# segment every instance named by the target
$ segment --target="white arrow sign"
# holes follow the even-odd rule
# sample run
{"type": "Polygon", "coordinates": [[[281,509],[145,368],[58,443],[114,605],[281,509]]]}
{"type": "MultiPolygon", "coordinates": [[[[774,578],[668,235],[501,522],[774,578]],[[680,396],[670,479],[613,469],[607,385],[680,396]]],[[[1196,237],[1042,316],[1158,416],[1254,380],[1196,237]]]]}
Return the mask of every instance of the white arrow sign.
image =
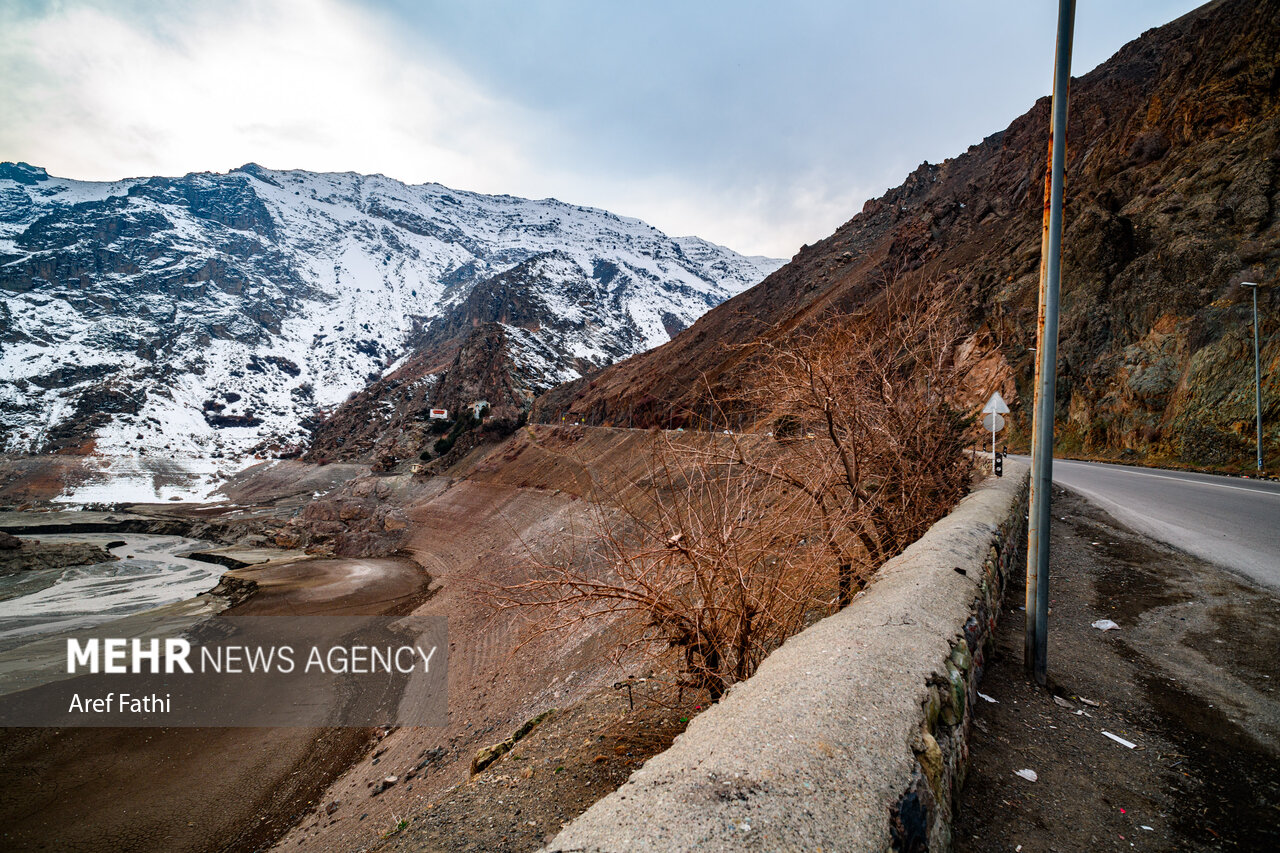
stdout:
{"type": "Polygon", "coordinates": [[[998,391],[992,394],[982,411],[984,413],[994,413],[998,415],[1007,414],[1011,411],[998,391]]]}

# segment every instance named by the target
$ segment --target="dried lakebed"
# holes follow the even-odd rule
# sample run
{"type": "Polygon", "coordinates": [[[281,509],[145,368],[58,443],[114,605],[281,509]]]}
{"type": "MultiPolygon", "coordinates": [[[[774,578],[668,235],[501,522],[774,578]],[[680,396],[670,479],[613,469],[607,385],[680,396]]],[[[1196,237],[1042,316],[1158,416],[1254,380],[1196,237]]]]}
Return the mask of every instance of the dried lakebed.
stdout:
{"type": "MultiPolygon", "coordinates": [[[[0,730],[0,849],[13,850],[259,850],[283,833],[332,780],[368,749],[375,736],[368,728],[297,727],[285,728],[12,728],[0,730]]],[[[110,571],[93,578],[68,577],[44,582],[0,602],[12,610],[5,623],[14,631],[27,631],[25,644],[0,653],[0,668],[30,664],[41,646],[62,646],[44,653],[65,658],[65,644],[33,627],[35,613],[121,636],[154,635],[155,631],[177,633],[219,611],[240,618],[306,612],[324,620],[330,613],[365,619],[371,627],[385,627],[426,598],[430,577],[410,560],[316,560],[269,563],[232,572],[258,591],[229,609],[219,596],[205,595],[227,568],[181,556],[204,543],[188,539],[95,531],[68,535],[81,542],[99,536],[126,541],[125,558],[110,564],[110,571]],[[139,559],[182,561],[137,569],[139,559]],[[83,595],[60,598],[78,588],[83,595]]],[[[328,696],[301,696],[299,701],[324,701],[328,696]]]]}

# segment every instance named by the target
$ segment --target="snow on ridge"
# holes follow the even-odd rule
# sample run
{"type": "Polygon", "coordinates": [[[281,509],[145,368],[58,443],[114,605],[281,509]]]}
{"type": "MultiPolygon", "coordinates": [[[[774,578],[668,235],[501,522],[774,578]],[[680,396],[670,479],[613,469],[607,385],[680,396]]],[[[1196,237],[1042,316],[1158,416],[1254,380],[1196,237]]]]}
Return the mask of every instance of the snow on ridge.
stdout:
{"type": "MultiPolygon", "coordinates": [[[[434,183],[407,185],[384,176],[269,170],[250,164],[227,173],[195,173],[180,178],[87,182],[48,176],[38,169],[0,180],[0,319],[0,450],[12,453],[79,445],[71,427],[97,418],[88,430],[96,448],[124,477],[177,464],[196,478],[187,496],[217,478],[219,470],[305,442],[304,418],[329,409],[402,364],[412,331],[464,300],[476,284],[537,258],[530,297],[564,320],[557,329],[509,331],[517,351],[548,378],[576,378],[565,357],[598,365],[668,340],[667,321],[687,325],[707,309],[757,282],[783,262],[744,257],[698,238],[670,238],[641,221],[552,199],[537,201],[456,190],[434,183]],[[85,287],[77,270],[94,269],[85,287]]],[[[155,497],[172,496],[176,473],[156,474],[155,497]]]]}

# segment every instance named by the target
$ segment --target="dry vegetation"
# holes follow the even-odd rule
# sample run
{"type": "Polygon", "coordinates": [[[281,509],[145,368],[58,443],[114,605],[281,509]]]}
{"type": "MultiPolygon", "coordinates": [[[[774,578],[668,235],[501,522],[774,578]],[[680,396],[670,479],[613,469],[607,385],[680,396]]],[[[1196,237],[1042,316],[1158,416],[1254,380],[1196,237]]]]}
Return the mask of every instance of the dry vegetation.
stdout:
{"type": "Polygon", "coordinates": [[[596,491],[589,528],[567,536],[556,549],[533,559],[528,579],[492,590],[494,604],[526,615],[534,636],[601,619],[623,626],[619,651],[676,652],[682,683],[717,698],[732,684],[749,676],[771,650],[810,621],[847,604],[879,565],[914,541],[964,493],[971,469],[963,452],[963,423],[948,401],[948,390],[959,386],[954,357],[960,334],[948,296],[938,285],[910,291],[889,286],[873,306],[859,314],[828,318],[815,333],[793,334],[765,343],[751,386],[725,405],[751,413],[757,426],[746,434],[655,431],[654,451],[645,478],[596,491]]]}

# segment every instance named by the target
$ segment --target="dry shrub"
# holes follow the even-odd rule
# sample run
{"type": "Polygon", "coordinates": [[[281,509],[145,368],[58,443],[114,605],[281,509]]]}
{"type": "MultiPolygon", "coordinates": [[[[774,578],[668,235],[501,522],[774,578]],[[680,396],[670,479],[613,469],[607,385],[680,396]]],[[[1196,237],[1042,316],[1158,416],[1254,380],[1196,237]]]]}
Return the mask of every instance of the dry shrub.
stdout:
{"type": "Polygon", "coordinates": [[[591,533],[567,542],[559,553],[533,563],[528,581],[495,591],[499,607],[517,607],[535,614],[534,635],[593,621],[625,618],[621,651],[676,649],[685,684],[719,697],[729,685],[750,675],[766,654],[801,627],[811,613],[829,609],[834,579],[825,541],[809,500],[766,472],[718,459],[706,448],[713,436],[691,436],[678,442],[659,435],[646,477],[592,504],[591,533]]]}
{"type": "MultiPolygon", "coordinates": [[[[965,493],[971,469],[963,451],[964,421],[950,403],[949,395],[961,387],[962,377],[954,355],[963,335],[954,297],[941,283],[928,283],[913,289],[889,285],[877,301],[859,314],[832,317],[814,332],[796,333],[765,343],[753,384],[742,397],[789,453],[789,463],[779,469],[785,481],[805,491],[829,529],[826,538],[839,565],[841,603],[846,603],[872,570],[916,540],[965,493]]],[[[764,471],[740,440],[735,448],[736,460],[753,470],[764,471]]]]}
{"type": "Polygon", "coordinates": [[[911,291],[888,287],[876,303],[859,314],[828,318],[817,331],[791,334],[756,345],[754,383],[732,403],[736,410],[753,412],[758,426],[748,434],[664,433],[656,435],[647,476],[638,481],[607,480],[592,502],[590,530],[564,543],[558,553],[533,560],[528,579],[493,591],[494,603],[529,615],[534,636],[603,619],[622,625],[620,650],[676,651],[686,685],[708,690],[714,701],[730,684],[749,676],[766,654],[812,619],[848,602],[877,566],[913,541],[963,495],[971,471],[963,451],[963,423],[948,403],[947,392],[959,386],[953,355],[961,335],[947,293],[936,285],[911,291]]]}

